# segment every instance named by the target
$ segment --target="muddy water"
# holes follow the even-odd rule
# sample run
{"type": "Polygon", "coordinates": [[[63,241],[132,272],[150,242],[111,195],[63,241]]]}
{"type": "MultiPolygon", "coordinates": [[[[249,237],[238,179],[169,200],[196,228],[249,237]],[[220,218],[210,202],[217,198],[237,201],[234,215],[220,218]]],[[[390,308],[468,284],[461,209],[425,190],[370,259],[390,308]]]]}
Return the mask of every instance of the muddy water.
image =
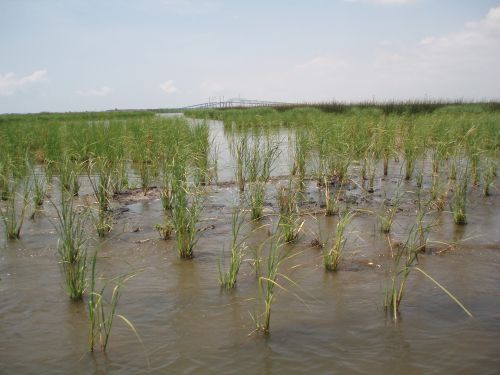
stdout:
{"type": "MultiPolygon", "coordinates": [[[[87,312],[84,303],[71,303],[65,295],[56,258],[57,237],[52,224],[55,212],[45,203],[45,212],[26,222],[20,241],[5,242],[2,235],[0,258],[0,374],[231,374],[236,372],[252,374],[340,373],[423,374],[497,374],[500,370],[500,203],[499,194],[483,199],[476,190],[471,193],[467,226],[454,226],[450,213],[441,212],[428,219],[434,222],[429,251],[420,257],[420,266],[457,296],[475,315],[471,320],[439,289],[421,274],[412,272],[397,324],[385,314],[383,303],[390,250],[385,237],[380,234],[373,215],[360,213],[350,225],[345,257],[339,273],[324,272],[320,250],[309,244],[320,232],[325,239],[332,231],[337,219],[318,215],[318,222],[307,216],[304,231],[296,244],[285,249],[295,257],[285,263],[282,271],[299,286],[287,285],[290,291],[277,293],[271,320],[271,335],[266,338],[252,332],[255,326],[250,315],[256,310],[257,284],[254,270],[247,261],[242,266],[236,291],[226,293],[218,288],[217,267],[221,249],[229,245],[230,207],[238,198],[238,192],[231,185],[210,188],[200,228],[204,228],[195,251],[195,259],[188,261],[178,259],[174,240],[160,241],[152,226],[162,221],[163,212],[155,191],[144,199],[114,204],[129,209],[116,216],[112,235],[105,240],[92,242],[91,252],[99,248],[99,274],[108,277],[131,271],[138,273],[124,288],[118,311],[133,322],[144,344],[139,343],[133,333],[118,319],[114,325],[107,354],[87,352],[87,312]]],[[[350,192],[359,198],[356,207],[376,210],[385,190],[394,190],[393,175],[385,180],[378,179],[375,193],[366,197],[356,190],[350,192]]],[[[409,197],[399,211],[392,235],[394,243],[402,240],[415,215],[409,197]]],[[[269,187],[267,212],[276,211],[274,183],[269,187]]],[[[250,243],[256,243],[268,237],[268,227],[251,234],[250,243]]],[[[211,124],[222,150],[226,141],[220,125],[211,124]]],[[[313,203],[322,201],[311,181],[308,197],[313,203]]],[[[230,158],[222,156],[219,168],[230,168],[230,158]]],[[[319,210],[319,204],[311,203],[303,208],[310,211],[319,210]]],[[[269,227],[275,224],[276,218],[270,215],[264,221],[269,227]]],[[[391,164],[391,171],[399,171],[399,164],[391,164]]],[[[409,183],[404,190],[411,191],[414,187],[409,183]]],[[[253,230],[249,224],[244,231],[253,230]]]]}

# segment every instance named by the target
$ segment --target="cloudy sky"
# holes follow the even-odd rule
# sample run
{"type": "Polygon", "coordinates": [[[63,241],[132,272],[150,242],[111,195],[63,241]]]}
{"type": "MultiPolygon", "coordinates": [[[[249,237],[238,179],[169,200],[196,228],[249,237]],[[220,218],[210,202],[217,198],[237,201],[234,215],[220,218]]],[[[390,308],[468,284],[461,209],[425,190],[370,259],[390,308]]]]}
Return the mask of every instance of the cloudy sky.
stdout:
{"type": "Polygon", "coordinates": [[[201,0],[112,1],[100,0],[74,1],[0,0],[0,113],[21,112],[99,110],[118,108],[150,108],[183,106],[207,101],[209,97],[237,97],[281,101],[311,101],[340,100],[344,101],[428,98],[500,99],[500,1],[480,0],[277,0],[273,1],[201,0]]]}

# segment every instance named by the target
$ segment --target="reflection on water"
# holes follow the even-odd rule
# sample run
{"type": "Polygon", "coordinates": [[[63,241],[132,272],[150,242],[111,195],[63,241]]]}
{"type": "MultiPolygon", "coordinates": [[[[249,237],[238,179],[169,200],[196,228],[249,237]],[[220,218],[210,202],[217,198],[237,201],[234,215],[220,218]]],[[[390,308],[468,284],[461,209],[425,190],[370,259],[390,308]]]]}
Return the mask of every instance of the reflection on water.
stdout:
{"type": "MultiPolygon", "coordinates": [[[[301,287],[292,289],[302,300],[297,299],[292,293],[278,292],[272,315],[272,332],[269,338],[249,334],[255,328],[248,312],[254,312],[257,284],[254,271],[247,262],[243,264],[236,291],[222,292],[217,284],[217,264],[222,247],[229,245],[230,205],[238,194],[234,187],[214,188],[207,202],[203,223],[214,224],[216,228],[202,232],[193,261],[178,260],[174,241],[159,241],[152,226],[163,219],[160,200],[132,204],[117,220],[112,238],[100,243],[99,273],[109,276],[132,270],[141,270],[124,288],[118,311],[134,323],[144,343],[143,347],[126,326],[116,320],[107,355],[87,353],[87,312],[85,304],[69,302],[63,290],[56,254],[57,239],[51,222],[54,212],[50,207],[34,221],[27,221],[21,241],[7,243],[0,251],[0,372],[7,374],[103,374],[174,373],[231,374],[237,371],[244,374],[345,373],[421,374],[426,373],[497,373],[500,368],[500,265],[499,197],[482,198],[475,194],[467,226],[455,226],[449,213],[440,213],[431,240],[457,244],[443,255],[423,254],[420,259],[420,266],[449,288],[476,316],[470,320],[453,302],[422,275],[412,274],[401,310],[401,319],[396,326],[387,316],[383,308],[388,250],[385,238],[375,229],[373,215],[360,215],[353,221],[344,263],[338,273],[325,273],[322,263],[321,251],[309,245],[319,227],[327,237],[336,223],[336,218],[319,218],[319,224],[307,216],[306,232],[288,251],[298,253],[283,271],[301,287]]],[[[211,122],[210,126],[219,152],[219,178],[225,182],[233,179],[233,164],[223,126],[220,122],[211,122]]],[[[393,233],[396,240],[404,235],[412,216],[402,212],[393,233]]],[[[284,149],[274,175],[289,171],[289,156],[284,149]]],[[[389,179],[381,182],[387,189],[394,189],[389,179]]],[[[256,237],[265,238],[267,234],[263,231],[256,237]]],[[[271,186],[270,196],[276,193],[271,186]]]]}

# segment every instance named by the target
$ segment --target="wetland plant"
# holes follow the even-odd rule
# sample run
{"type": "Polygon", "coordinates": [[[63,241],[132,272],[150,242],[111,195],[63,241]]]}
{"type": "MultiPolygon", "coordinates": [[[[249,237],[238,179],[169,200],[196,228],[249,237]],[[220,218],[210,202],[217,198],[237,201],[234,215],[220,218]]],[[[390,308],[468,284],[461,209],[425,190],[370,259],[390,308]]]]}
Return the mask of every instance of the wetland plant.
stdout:
{"type": "Polygon", "coordinates": [[[488,197],[491,193],[491,189],[493,188],[496,174],[496,167],[495,163],[491,160],[488,160],[487,164],[486,169],[483,174],[483,195],[488,197]]]}
{"type": "Polygon", "coordinates": [[[299,194],[298,190],[293,187],[292,181],[289,181],[288,187],[280,186],[278,188],[278,202],[280,211],[279,216],[279,221],[278,226],[285,242],[290,242],[296,239],[304,223],[300,216],[298,205],[298,198],[299,194]]]}
{"type": "Polygon", "coordinates": [[[24,222],[25,214],[29,201],[29,189],[25,186],[23,194],[17,192],[15,187],[13,187],[11,193],[8,194],[7,199],[4,206],[0,205],[0,214],[5,230],[6,239],[19,239],[22,226],[24,222]],[[18,203],[18,196],[20,201],[18,203]]]}
{"type": "Polygon", "coordinates": [[[355,214],[354,212],[345,212],[340,215],[336,226],[335,233],[335,237],[331,246],[329,247],[325,247],[323,251],[323,255],[324,265],[326,270],[333,271],[337,271],[339,265],[342,259],[343,254],[345,246],[347,239],[345,234],[345,230],[352,220],[355,214]]]}
{"type": "Polygon", "coordinates": [[[95,227],[99,236],[104,237],[112,228],[112,219],[109,210],[110,198],[112,195],[112,174],[110,161],[103,158],[99,158],[94,162],[90,162],[88,170],[88,176],[93,192],[98,204],[97,215],[93,215],[95,227]],[[93,171],[97,174],[94,176],[90,175],[93,171]]]}
{"type": "MultiPolygon", "coordinates": [[[[384,233],[390,233],[397,212],[402,202],[402,195],[399,183],[395,194],[390,203],[389,208],[384,202],[384,210],[383,214],[379,216],[381,227],[381,231],[384,233]]],[[[401,179],[400,182],[401,184],[401,179]]]]}
{"type": "Polygon", "coordinates": [[[248,191],[246,195],[250,206],[251,212],[251,220],[260,220],[263,216],[263,212],[265,200],[266,183],[262,181],[256,181],[251,183],[250,181],[248,191]]]}
{"type": "Polygon", "coordinates": [[[467,223],[466,210],[467,193],[468,183],[468,174],[466,169],[459,179],[456,184],[456,188],[454,194],[451,199],[450,206],[455,224],[459,224],[462,225],[467,223]]]}
{"type": "Polygon", "coordinates": [[[235,287],[238,275],[247,246],[246,245],[244,239],[240,240],[240,233],[244,220],[240,210],[234,207],[232,214],[231,241],[230,249],[229,266],[226,270],[226,263],[224,249],[222,251],[222,258],[219,262],[218,267],[218,276],[220,287],[227,289],[231,289],[235,287]]]}
{"type": "Polygon", "coordinates": [[[182,259],[191,259],[193,256],[193,249],[197,241],[197,225],[202,209],[202,200],[200,195],[197,191],[189,192],[186,180],[180,180],[174,179],[172,187],[173,189],[173,200],[171,216],[172,224],[175,230],[178,253],[182,259]]]}
{"type": "Polygon", "coordinates": [[[63,192],[62,196],[60,209],[55,206],[58,222],[57,229],[59,236],[58,244],[57,246],[61,270],[65,283],[66,291],[71,300],[81,300],[86,288],[87,252],[87,235],[85,232],[85,218],[74,210],[73,201],[70,196],[68,198],[63,192]]]}
{"type": "Polygon", "coordinates": [[[174,227],[172,224],[171,219],[167,216],[166,215],[163,224],[155,224],[154,228],[158,233],[160,236],[160,238],[164,240],[168,240],[171,236],[174,231],[174,227]]]}
{"type": "Polygon", "coordinates": [[[46,195],[47,189],[47,182],[44,175],[36,172],[37,171],[33,170],[31,187],[33,200],[35,207],[40,207],[43,205],[44,199],[46,195]]]}
{"type": "Polygon", "coordinates": [[[288,280],[290,279],[281,273],[280,272],[280,267],[286,256],[282,250],[282,244],[279,237],[275,235],[271,239],[269,254],[267,258],[266,276],[260,276],[258,280],[259,288],[259,301],[262,308],[261,312],[252,317],[256,325],[256,329],[266,335],[270,334],[270,323],[272,308],[272,306],[275,300],[275,287],[285,290],[278,282],[278,276],[288,280]]]}
{"type": "Polygon", "coordinates": [[[106,352],[115,316],[123,321],[135,334],[139,342],[143,343],[133,325],[124,315],[117,314],[116,310],[121,296],[121,289],[126,282],[136,275],[134,274],[122,275],[114,278],[105,283],[99,292],[96,285],[96,272],[97,250],[92,258],[91,265],[90,291],[88,300],[89,322],[89,351],[93,352],[98,342],[102,351],[106,352]],[[113,284],[111,295],[109,299],[105,299],[105,292],[109,283],[113,284]]]}

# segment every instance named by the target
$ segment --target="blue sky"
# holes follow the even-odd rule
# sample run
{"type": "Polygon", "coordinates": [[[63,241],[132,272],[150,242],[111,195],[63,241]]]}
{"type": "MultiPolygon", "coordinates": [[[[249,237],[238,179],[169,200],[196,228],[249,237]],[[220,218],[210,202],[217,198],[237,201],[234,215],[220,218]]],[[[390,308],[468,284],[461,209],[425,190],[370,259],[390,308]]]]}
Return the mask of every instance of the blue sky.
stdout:
{"type": "Polygon", "coordinates": [[[500,99],[500,1],[396,0],[227,1],[223,0],[89,1],[45,1],[1,0],[0,5],[0,113],[21,112],[97,110],[117,108],[150,108],[182,106],[207,101],[209,97],[238,97],[282,101],[311,101],[340,100],[344,101],[428,98],[500,99]]]}

